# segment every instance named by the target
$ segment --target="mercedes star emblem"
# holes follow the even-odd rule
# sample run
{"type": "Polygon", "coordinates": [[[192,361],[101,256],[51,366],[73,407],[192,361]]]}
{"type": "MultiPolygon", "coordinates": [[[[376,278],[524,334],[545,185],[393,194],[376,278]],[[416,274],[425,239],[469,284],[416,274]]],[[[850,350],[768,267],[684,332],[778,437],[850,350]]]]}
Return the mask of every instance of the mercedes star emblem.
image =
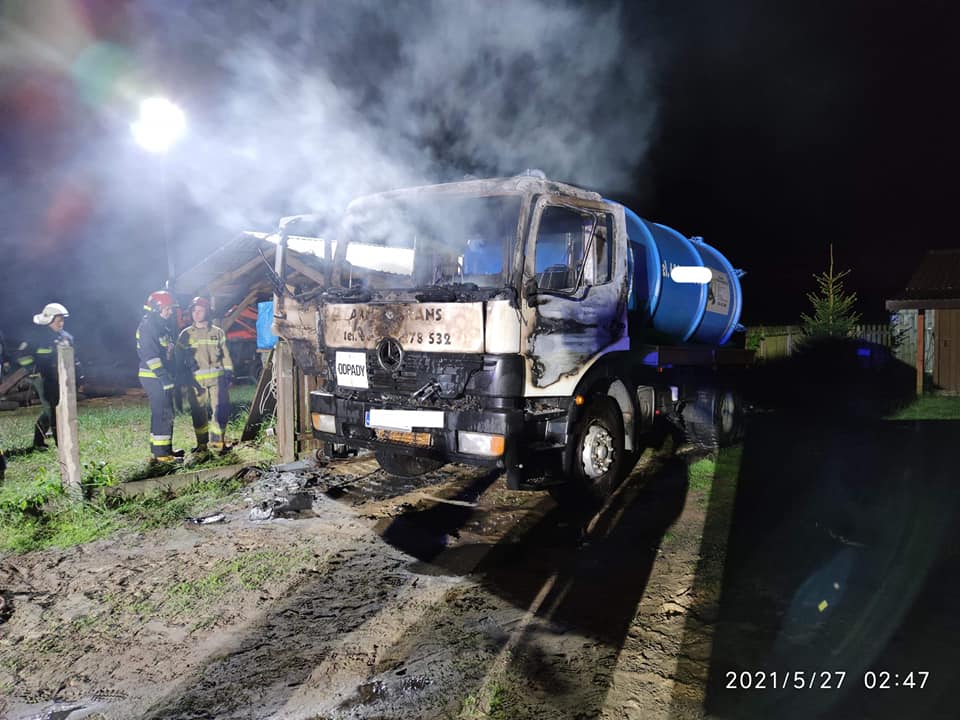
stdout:
{"type": "Polygon", "coordinates": [[[393,372],[399,369],[403,359],[403,350],[400,344],[396,339],[387,337],[381,340],[377,346],[377,359],[381,367],[388,372],[393,372]]]}

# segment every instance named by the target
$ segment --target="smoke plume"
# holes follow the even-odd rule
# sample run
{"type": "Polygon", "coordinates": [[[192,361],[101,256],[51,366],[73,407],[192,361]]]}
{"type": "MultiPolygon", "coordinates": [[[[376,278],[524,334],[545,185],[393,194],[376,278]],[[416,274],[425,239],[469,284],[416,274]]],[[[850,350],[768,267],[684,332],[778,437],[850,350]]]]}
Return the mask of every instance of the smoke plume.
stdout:
{"type": "Polygon", "coordinates": [[[143,50],[150,66],[166,66],[178,76],[192,120],[190,138],[170,161],[171,182],[183,184],[194,203],[215,214],[220,225],[234,230],[273,225],[278,215],[297,212],[336,213],[356,195],[409,184],[457,179],[468,173],[480,176],[512,174],[536,166],[552,177],[603,189],[627,184],[646,152],[655,106],[649,84],[650,59],[624,42],[618,6],[578,7],[535,0],[512,2],[366,2],[344,3],[258,3],[239,10],[237,6],[157,3],[144,6],[137,21],[150,29],[143,50]]]}

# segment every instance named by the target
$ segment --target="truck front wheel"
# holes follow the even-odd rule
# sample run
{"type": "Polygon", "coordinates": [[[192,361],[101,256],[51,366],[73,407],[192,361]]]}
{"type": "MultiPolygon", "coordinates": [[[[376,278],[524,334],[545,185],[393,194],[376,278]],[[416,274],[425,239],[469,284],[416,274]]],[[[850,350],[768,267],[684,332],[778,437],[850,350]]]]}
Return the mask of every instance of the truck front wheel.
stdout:
{"type": "Polygon", "coordinates": [[[405,479],[417,477],[442,467],[443,463],[437,460],[412,456],[383,450],[375,450],[375,456],[381,468],[389,475],[405,479]]]}
{"type": "Polygon", "coordinates": [[[575,503],[585,500],[602,504],[615,488],[624,463],[624,434],[622,416],[616,402],[610,396],[595,396],[574,429],[569,445],[564,452],[564,474],[566,482],[550,487],[551,494],[561,503],[575,503]]]}

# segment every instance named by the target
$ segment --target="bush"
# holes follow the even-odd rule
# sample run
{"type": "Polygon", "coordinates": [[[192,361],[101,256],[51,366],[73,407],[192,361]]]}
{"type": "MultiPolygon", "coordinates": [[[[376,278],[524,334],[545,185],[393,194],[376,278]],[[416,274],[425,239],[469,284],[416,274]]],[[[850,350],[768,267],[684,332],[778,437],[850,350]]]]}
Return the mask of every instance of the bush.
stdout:
{"type": "Polygon", "coordinates": [[[858,339],[823,336],[806,340],[791,357],[772,361],[752,370],[748,394],[754,403],[767,408],[784,408],[814,412],[825,418],[839,416],[882,417],[903,407],[912,402],[914,391],[914,369],[893,358],[888,348],[858,339]]]}
{"type": "Polygon", "coordinates": [[[50,472],[45,468],[40,468],[30,481],[7,484],[0,487],[0,516],[5,520],[24,515],[38,518],[42,513],[43,507],[53,499],[64,495],[59,476],[50,472]]]}

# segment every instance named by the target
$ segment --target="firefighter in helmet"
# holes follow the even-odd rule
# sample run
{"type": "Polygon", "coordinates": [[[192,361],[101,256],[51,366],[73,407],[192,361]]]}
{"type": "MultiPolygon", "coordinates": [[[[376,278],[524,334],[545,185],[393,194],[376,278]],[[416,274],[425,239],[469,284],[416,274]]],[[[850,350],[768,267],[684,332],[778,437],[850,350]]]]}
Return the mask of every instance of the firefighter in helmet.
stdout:
{"type": "Polygon", "coordinates": [[[144,315],[136,333],[137,349],[140,360],[139,367],[139,379],[148,396],[151,414],[150,441],[153,459],[158,462],[174,462],[182,453],[173,452],[172,442],[174,415],[173,410],[174,368],[174,339],[170,321],[176,304],[171,292],[161,290],[150,294],[144,306],[144,315]]]}
{"type": "Polygon", "coordinates": [[[56,346],[62,344],[73,345],[74,338],[64,330],[65,318],[70,315],[65,306],[59,303],[48,303],[40,313],[33,316],[33,323],[45,329],[36,329],[34,336],[22,343],[18,349],[16,361],[22,367],[31,369],[31,378],[42,407],[41,413],[35,424],[33,442],[33,448],[46,448],[46,432],[50,431],[54,442],[57,443],[56,408],[60,398],[57,353],[56,346]]]}
{"type": "Polygon", "coordinates": [[[233,366],[227,345],[226,333],[211,321],[211,303],[206,297],[194,297],[190,306],[192,324],[182,330],[177,341],[176,348],[182,386],[186,388],[197,441],[196,453],[209,449],[219,451],[225,448],[225,431],[229,416],[230,406],[228,388],[233,366]]]}

